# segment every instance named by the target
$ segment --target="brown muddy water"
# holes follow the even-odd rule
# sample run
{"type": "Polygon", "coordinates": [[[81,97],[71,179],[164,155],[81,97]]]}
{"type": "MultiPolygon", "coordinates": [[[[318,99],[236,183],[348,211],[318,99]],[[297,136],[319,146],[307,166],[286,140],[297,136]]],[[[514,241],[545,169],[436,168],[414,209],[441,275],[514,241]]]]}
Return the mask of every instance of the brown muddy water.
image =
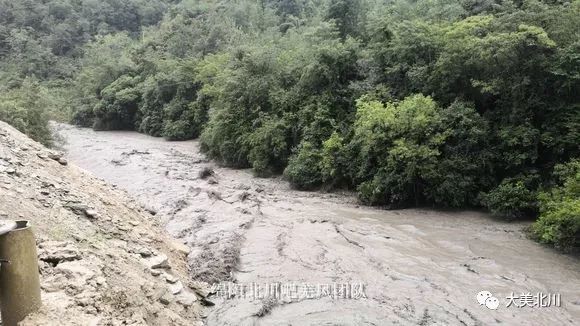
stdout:
{"type": "Polygon", "coordinates": [[[192,248],[189,258],[193,278],[212,283],[223,279],[246,285],[256,283],[258,288],[281,282],[282,292],[265,299],[260,295],[215,296],[210,299],[217,305],[207,308],[205,322],[209,325],[566,325],[580,325],[580,260],[561,254],[527,239],[523,230],[529,224],[498,221],[480,212],[447,212],[419,209],[388,211],[358,206],[353,195],[293,191],[281,178],[266,179],[254,178],[249,170],[235,170],[217,167],[200,153],[198,141],[170,142],[133,132],[96,132],[65,125],[54,125],[63,138],[69,160],[99,177],[127,191],[158,216],[169,232],[192,248]],[[506,307],[513,291],[516,304],[523,305],[526,294],[561,294],[561,307],[506,307]],[[490,291],[500,302],[495,311],[477,303],[476,294],[483,290],[490,291]],[[335,285],[348,284],[360,290],[359,284],[364,284],[364,295],[355,291],[349,295],[327,295],[335,285]],[[202,179],[199,172],[207,167],[213,167],[216,175],[202,179]],[[300,289],[310,291],[296,295],[300,289]]]}

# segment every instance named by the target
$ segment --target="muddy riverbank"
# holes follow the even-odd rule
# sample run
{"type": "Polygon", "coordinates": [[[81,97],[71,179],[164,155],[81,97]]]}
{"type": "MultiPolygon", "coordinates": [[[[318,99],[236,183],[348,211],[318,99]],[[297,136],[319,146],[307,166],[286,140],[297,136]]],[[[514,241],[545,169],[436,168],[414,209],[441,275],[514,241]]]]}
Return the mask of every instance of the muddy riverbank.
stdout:
{"type": "Polygon", "coordinates": [[[189,258],[192,278],[208,282],[231,281],[240,284],[297,284],[304,288],[341,284],[364,284],[364,293],[348,299],[324,294],[258,299],[237,295],[232,298],[214,297],[215,306],[207,309],[206,324],[211,325],[238,325],[243,324],[344,325],[435,324],[468,325],[497,324],[520,325],[571,325],[580,323],[580,262],[575,258],[560,254],[526,239],[523,230],[528,224],[499,221],[479,212],[445,212],[417,209],[386,211],[357,206],[355,198],[346,194],[326,194],[294,191],[280,178],[268,179],[254,178],[250,171],[219,168],[200,154],[198,141],[170,142],[132,132],[96,132],[65,125],[54,125],[64,139],[68,160],[127,191],[156,215],[174,237],[182,239],[192,248],[189,258]],[[517,296],[528,293],[561,294],[561,307],[506,307],[511,292],[517,296]],[[483,290],[490,291],[501,302],[497,310],[491,310],[477,303],[476,294],[483,290]],[[210,167],[215,173],[201,173],[210,167]]]}
{"type": "MultiPolygon", "coordinates": [[[[120,189],[112,189],[110,185],[75,166],[62,157],[62,153],[44,147],[4,122],[0,121],[0,221],[28,221],[37,244],[38,266],[42,306],[21,322],[19,326],[153,325],[202,326],[201,316],[203,295],[197,295],[196,284],[189,281],[187,257],[188,247],[171,238],[159,224],[155,217],[144,211],[132,197],[120,189]]],[[[23,236],[3,234],[0,270],[2,277],[2,300],[11,300],[14,294],[22,294],[22,283],[35,281],[17,271],[25,265],[22,258],[13,255],[25,244],[18,242],[23,236]]],[[[2,307],[6,316],[0,316],[2,326],[13,325],[24,307],[11,304],[2,307]],[[15,312],[7,307],[20,309],[15,312]]],[[[19,302],[24,303],[26,298],[19,298],[19,302]]]]}

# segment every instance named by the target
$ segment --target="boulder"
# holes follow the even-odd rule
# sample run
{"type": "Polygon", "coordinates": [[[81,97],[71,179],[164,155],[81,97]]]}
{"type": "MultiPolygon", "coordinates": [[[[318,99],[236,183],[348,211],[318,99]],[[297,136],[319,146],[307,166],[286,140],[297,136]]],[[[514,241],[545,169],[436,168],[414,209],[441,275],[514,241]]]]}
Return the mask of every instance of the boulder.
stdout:
{"type": "Polygon", "coordinates": [[[80,284],[86,284],[87,280],[91,279],[95,274],[91,269],[84,265],[80,262],[76,261],[69,262],[64,262],[55,267],[55,271],[65,274],[69,279],[73,279],[80,284]]]}
{"type": "Polygon", "coordinates": [[[169,289],[171,293],[175,295],[181,293],[184,288],[183,284],[182,283],[178,281],[178,282],[169,286],[169,289]]]}
{"type": "Polygon", "coordinates": [[[159,298],[159,300],[160,302],[165,305],[169,305],[173,300],[174,299],[172,295],[172,294],[167,291],[159,298]]]}
{"type": "Polygon", "coordinates": [[[148,263],[149,268],[154,269],[170,269],[169,261],[167,256],[163,254],[149,258],[148,263]]]}
{"type": "Polygon", "coordinates": [[[165,273],[164,276],[165,279],[168,283],[173,284],[177,283],[179,280],[176,276],[169,274],[165,273]]]}
{"type": "Polygon", "coordinates": [[[186,307],[192,306],[198,299],[195,294],[192,293],[188,291],[183,291],[176,296],[176,301],[180,304],[186,307]]]}

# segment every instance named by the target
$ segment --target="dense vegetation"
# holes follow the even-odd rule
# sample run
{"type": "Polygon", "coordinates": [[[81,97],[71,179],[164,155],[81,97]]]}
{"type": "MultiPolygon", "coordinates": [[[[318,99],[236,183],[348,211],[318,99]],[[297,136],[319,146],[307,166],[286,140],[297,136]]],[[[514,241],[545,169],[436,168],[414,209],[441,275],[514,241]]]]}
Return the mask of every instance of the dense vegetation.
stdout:
{"type": "Polygon", "coordinates": [[[580,88],[580,1],[554,0],[242,0],[234,1],[88,0],[16,1],[0,0],[0,116],[38,139],[47,140],[47,115],[98,129],[128,129],[176,140],[200,137],[204,152],[226,165],[239,168],[250,167],[261,177],[281,173],[297,188],[306,189],[345,187],[357,190],[361,202],[395,208],[423,205],[442,207],[486,207],[495,215],[511,218],[540,216],[532,231],[539,240],[567,250],[580,244],[579,183],[580,104],[577,93],[580,88]]]}
{"type": "Polygon", "coordinates": [[[69,90],[73,81],[80,72],[85,51],[84,45],[89,42],[99,40],[109,35],[122,32],[134,36],[140,35],[142,29],[146,26],[157,24],[163,17],[169,1],[151,0],[0,0],[0,119],[7,121],[38,140],[50,145],[50,132],[46,122],[49,117],[64,119],[68,119],[70,115],[67,108],[70,98],[69,90]]]}

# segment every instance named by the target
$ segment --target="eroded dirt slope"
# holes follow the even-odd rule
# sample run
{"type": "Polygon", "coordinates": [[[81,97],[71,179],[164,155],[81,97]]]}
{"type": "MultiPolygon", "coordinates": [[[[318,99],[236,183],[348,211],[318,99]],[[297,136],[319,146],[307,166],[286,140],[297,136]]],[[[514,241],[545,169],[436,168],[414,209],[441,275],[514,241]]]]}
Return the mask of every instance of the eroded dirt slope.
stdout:
{"type": "Polygon", "coordinates": [[[71,161],[126,190],[157,215],[170,233],[192,247],[188,259],[192,278],[209,282],[234,281],[240,284],[298,283],[325,284],[348,282],[366,284],[366,300],[334,300],[326,296],[315,298],[253,300],[248,298],[212,299],[217,304],[208,311],[205,320],[208,325],[452,325],[575,325],[580,321],[580,264],[576,258],[563,255],[527,239],[522,230],[529,224],[498,221],[480,212],[444,212],[415,209],[396,211],[384,211],[358,206],[353,196],[346,194],[325,194],[294,191],[280,179],[255,179],[250,172],[215,167],[199,151],[197,141],[173,143],[131,132],[98,132],[58,124],[59,133],[67,140],[66,150],[71,161]],[[511,293],[561,293],[562,306],[546,308],[506,308],[506,297],[511,293]],[[500,299],[501,305],[496,311],[477,304],[476,293],[486,289],[500,299]],[[202,173],[212,166],[215,173],[202,173]]]}
{"type": "Polygon", "coordinates": [[[26,320],[25,325],[195,325],[200,323],[198,298],[188,286],[186,256],[190,250],[181,243],[171,239],[150,214],[145,211],[123,191],[116,189],[70,164],[59,153],[47,150],[0,120],[0,219],[27,219],[32,223],[38,244],[43,306],[41,311],[26,320]]]}

